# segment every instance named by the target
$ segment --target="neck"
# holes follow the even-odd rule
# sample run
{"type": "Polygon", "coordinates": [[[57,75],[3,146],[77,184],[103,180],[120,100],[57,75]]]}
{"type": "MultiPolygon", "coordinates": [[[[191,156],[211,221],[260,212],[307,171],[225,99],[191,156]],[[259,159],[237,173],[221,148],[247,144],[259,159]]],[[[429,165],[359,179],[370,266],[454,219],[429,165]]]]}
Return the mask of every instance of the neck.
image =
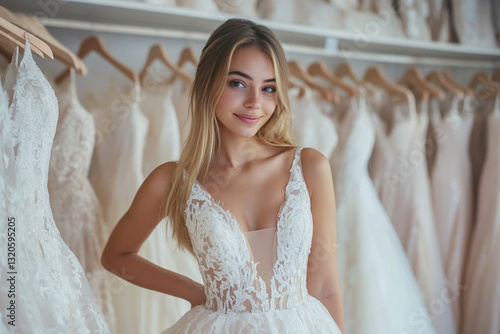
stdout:
{"type": "Polygon", "coordinates": [[[238,169],[244,166],[248,163],[262,157],[266,153],[265,145],[258,140],[255,136],[251,138],[245,138],[225,133],[221,130],[220,137],[220,149],[217,153],[214,161],[216,165],[232,169],[238,169]]]}

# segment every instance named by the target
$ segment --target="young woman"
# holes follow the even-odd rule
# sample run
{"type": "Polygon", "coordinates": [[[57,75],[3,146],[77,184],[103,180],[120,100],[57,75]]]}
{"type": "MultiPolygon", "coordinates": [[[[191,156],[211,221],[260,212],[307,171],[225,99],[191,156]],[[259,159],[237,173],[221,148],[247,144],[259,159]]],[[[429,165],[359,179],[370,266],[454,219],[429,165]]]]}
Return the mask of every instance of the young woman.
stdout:
{"type": "Polygon", "coordinates": [[[112,232],[102,257],[104,267],[137,285],[181,298],[191,302],[192,308],[178,322],[163,333],[340,333],[344,326],[342,301],[337,272],[336,252],[335,200],[330,166],[327,159],[314,149],[294,147],[290,136],[290,112],[287,94],[288,74],[284,53],[274,34],[267,28],[247,20],[231,19],[224,23],[212,34],[202,52],[192,89],[190,107],[192,122],[190,133],[178,162],[168,162],[156,168],[143,183],[130,208],[112,232]],[[153,264],[138,255],[140,247],[163,217],[168,217],[178,244],[192,252],[198,261],[204,284],[199,284],[186,277],[153,264]]]}

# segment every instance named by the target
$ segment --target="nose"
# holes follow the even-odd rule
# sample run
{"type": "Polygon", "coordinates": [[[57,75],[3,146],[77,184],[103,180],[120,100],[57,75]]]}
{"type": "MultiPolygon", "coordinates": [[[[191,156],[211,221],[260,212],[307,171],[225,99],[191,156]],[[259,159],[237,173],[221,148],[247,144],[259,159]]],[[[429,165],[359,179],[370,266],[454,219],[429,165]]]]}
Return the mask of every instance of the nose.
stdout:
{"type": "Polygon", "coordinates": [[[257,89],[250,89],[247,94],[245,100],[244,104],[245,108],[254,110],[260,108],[260,101],[259,90],[257,89]]]}

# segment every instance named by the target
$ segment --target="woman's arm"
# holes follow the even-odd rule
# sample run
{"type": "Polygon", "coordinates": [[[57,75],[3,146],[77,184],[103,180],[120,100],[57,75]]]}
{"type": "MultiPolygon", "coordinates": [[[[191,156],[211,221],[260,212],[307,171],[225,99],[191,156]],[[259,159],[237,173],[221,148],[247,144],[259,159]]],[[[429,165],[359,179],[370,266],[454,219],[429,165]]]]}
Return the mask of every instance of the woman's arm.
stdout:
{"type": "Polygon", "coordinates": [[[141,257],[138,253],[142,245],[160,221],[160,216],[163,198],[170,186],[171,177],[176,166],[176,162],[169,162],[158,167],[150,174],[141,186],[136,195],[130,208],[120,220],[111,234],[102,255],[101,261],[103,266],[112,273],[132,283],[148,289],[154,290],[184,299],[190,302],[192,306],[205,303],[204,286],[184,276],[158,266],[141,257]]]}
{"type": "Polygon", "coordinates": [[[316,297],[328,310],[340,329],[344,332],[344,319],[342,299],[337,269],[336,254],[337,249],[335,215],[335,200],[332,176],[329,161],[319,152],[310,148],[304,148],[301,153],[302,169],[311,199],[311,209],[313,220],[313,235],[311,251],[308,263],[307,288],[311,296],[316,297]]]}

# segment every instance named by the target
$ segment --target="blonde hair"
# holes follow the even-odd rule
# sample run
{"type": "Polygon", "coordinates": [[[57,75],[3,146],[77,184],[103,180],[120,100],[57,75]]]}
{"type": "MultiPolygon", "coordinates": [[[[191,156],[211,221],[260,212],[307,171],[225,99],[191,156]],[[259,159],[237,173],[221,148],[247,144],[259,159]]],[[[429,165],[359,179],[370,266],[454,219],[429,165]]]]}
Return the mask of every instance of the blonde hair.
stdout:
{"type": "Polygon", "coordinates": [[[192,245],[185,222],[184,210],[193,185],[201,172],[207,173],[213,157],[219,146],[218,126],[215,114],[215,109],[226,83],[232,58],[236,50],[251,46],[258,46],[272,61],[275,73],[277,93],[277,105],[271,117],[256,134],[257,138],[267,144],[275,146],[294,146],[290,135],[291,117],[287,91],[289,74],[283,49],[272,31],[266,27],[248,20],[238,19],[230,19],[217,28],[209,38],[202,52],[197,69],[190,96],[189,112],[191,119],[191,128],[179,160],[177,167],[172,176],[171,187],[165,196],[163,216],[170,219],[172,226],[172,233],[179,246],[188,250],[193,253],[192,245]],[[186,177],[182,174],[186,171],[186,177]]]}

